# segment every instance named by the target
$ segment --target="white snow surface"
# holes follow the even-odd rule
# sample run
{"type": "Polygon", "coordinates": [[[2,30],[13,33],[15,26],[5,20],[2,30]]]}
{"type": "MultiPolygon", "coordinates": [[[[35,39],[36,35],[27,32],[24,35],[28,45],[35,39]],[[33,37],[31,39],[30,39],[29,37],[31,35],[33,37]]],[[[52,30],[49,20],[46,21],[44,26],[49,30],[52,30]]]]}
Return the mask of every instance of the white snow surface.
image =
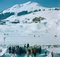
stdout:
{"type": "Polygon", "coordinates": [[[24,44],[29,43],[31,45],[36,45],[34,44],[41,45],[56,45],[60,44],[60,10],[50,10],[48,9],[50,8],[47,8],[43,7],[38,5],[40,4],[33,2],[26,2],[28,3],[21,4],[17,4],[14,6],[8,9],[3,11],[3,13],[8,12],[16,12],[14,13],[20,12],[25,10],[29,11],[33,11],[33,10],[41,8],[42,9],[47,9],[49,10],[42,11],[35,12],[28,14],[20,16],[16,16],[16,15],[11,16],[6,19],[2,20],[4,21],[8,20],[6,23],[6,25],[0,25],[0,44],[3,44],[4,42],[4,36],[6,38],[5,43],[5,44],[9,45],[10,44],[24,44]],[[32,19],[36,17],[43,17],[46,19],[44,20],[43,20],[39,23],[31,23],[32,19]],[[15,24],[10,23],[17,20],[21,21],[19,22],[21,23],[15,24]],[[25,20],[26,22],[26,19],[27,21],[27,23],[23,23],[25,20]],[[27,20],[28,18],[29,19],[31,20],[28,20],[27,20]],[[35,34],[35,38],[34,36],[35,34]],[[44,24],[45,23],[47,24],[44,24]]]}

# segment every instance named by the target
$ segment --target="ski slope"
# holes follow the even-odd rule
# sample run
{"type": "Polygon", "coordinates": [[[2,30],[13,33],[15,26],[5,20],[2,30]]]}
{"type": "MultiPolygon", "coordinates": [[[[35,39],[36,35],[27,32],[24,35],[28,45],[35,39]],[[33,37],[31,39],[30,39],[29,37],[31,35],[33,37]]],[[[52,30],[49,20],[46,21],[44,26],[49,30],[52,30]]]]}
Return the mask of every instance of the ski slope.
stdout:
{"type": "Polygon", "coordinates": [[[54,10],[54,8],[51,8],[51,11],[50,9],[49,11],[50,8],[46,8],[46,7],[39,6],[39,4],[35,2],[26,2],[28,3],[14,5],[13,7],[9,8],[8,9],[3,11],[2,13],[11,12],[15,12],[15,15],[13,15],[1,21],[5,21],[7,23],[4,25],[0,25],[0,44],[3,44],[4,42],[4,37],[6,41],[5,40],[5,44],[9,45],[12,44],[24,44],[29,43],[31,45],[36,45],[34,44],[41,45],[56,45],[60,44],[60,39],[59,41],[60,37],[60,10],[54,10]],[[33,18],[35,18],[36,17],[43,17],[46,19],[42,20],[41,20],[40,24],[39,22],[37,23],[32,22],[33,18]],[[22,11],[32,11],[32,13],[20,16],[17,16],[17,13],[22,11]],[[41,9],[41,11],[33,12],[34,10],[38,9],[37,10],[41,9]],[[14,24],[15,23],[11,23],[17,21],[18,20],[20,23],[14,24]],[[45,11],[42,10],[45,9],[45,11]],[[24,22],[27,21],[27,23],[24,22]]]}

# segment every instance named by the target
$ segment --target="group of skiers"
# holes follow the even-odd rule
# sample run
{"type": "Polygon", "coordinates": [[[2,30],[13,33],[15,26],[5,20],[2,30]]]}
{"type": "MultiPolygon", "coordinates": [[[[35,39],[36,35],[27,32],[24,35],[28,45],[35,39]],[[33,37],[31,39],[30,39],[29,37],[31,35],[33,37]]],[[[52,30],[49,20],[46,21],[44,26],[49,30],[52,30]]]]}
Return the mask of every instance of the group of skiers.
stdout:
{"type": "Polygon", "coordinates": [[[19,54],[17,55],[25,54],[25,57],[36,57],[37,53],[41,54],[41,46],[38,48],[34,47],[30,47],[28,43],[27,46],[25,44],[24,47],[14,46],[10,46],[9,49],[9,53],[14,54],[19,54]]]}

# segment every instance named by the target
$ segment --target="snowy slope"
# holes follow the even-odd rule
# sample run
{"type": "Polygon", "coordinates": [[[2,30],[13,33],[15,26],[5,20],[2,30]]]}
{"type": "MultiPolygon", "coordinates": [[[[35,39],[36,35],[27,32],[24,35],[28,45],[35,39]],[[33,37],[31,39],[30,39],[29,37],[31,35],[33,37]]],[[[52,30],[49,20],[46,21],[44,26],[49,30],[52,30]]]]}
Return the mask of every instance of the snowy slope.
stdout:
{"type": "Polygon", "coordinates": [[[32,45],[36,44],[40,45],[39,44],[44,45],[48,45],[52,44],[50,45],[57,44],[55,45],[60,44],[60,39],[59,41],[60,37],[60,17],[59,19],[60,15],[60,10],[54,10],[54,8],[51,8],[52,10],[49,10],[50,8],[46,8],[41,6],[38,5],[40,4],[33,2],[29,2],[22,4],[18,4],[8,9],[3,11],[3,13],[10,12],[15,12],[15,15],[13,15],[1,21],[6,23],[2,25],[1,23],[0,26],[0,37],[1,41],[0,39],[0,44],[3,44],[4,42],[4,40],[2,39],[6,38],[6,42],[5,43],[8,44],[23,44],[28,43],[32,45]],[[18,16],[17,15],[18,12],[26,11],[31,12],[29,11],[33,11],[37,9],[37,10],[41,9],[41,11],[33,12],[29,14],[18,16]],[[41,20],[39,24],[39,22],[35,23],[31,21],[36,17],[43,17],[44,19],[45,20],[41,20]]]}

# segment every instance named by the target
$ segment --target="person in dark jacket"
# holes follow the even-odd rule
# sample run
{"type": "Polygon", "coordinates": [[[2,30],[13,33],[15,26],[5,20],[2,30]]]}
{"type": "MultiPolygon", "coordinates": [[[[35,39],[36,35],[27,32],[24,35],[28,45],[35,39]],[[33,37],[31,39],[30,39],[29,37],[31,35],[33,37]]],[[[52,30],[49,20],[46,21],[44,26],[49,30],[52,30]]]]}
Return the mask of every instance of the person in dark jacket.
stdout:
{"type": "Polygon", "coordinates": [[[27,48],[29,48],[29,42],[27,45],[27,48]]]}
{"type": "Polygon", "coordinates": [[[11,53],[12,49],[10,45],[9,49],[9,53],[11,53]]]}
{"type": "Polygon", "coordinates": [[[15,54],[15,47],[12,47],[12,54],[15,54]]]}
{"type": "Polygon", "coordinates": [[[39,54],[41,54],[41,45],[39,48],[39,54]]]}
{"type": "Polygon", "coordinates": [[[52,50],[51,55],[53,57],[53,52],[52,50]]]}

